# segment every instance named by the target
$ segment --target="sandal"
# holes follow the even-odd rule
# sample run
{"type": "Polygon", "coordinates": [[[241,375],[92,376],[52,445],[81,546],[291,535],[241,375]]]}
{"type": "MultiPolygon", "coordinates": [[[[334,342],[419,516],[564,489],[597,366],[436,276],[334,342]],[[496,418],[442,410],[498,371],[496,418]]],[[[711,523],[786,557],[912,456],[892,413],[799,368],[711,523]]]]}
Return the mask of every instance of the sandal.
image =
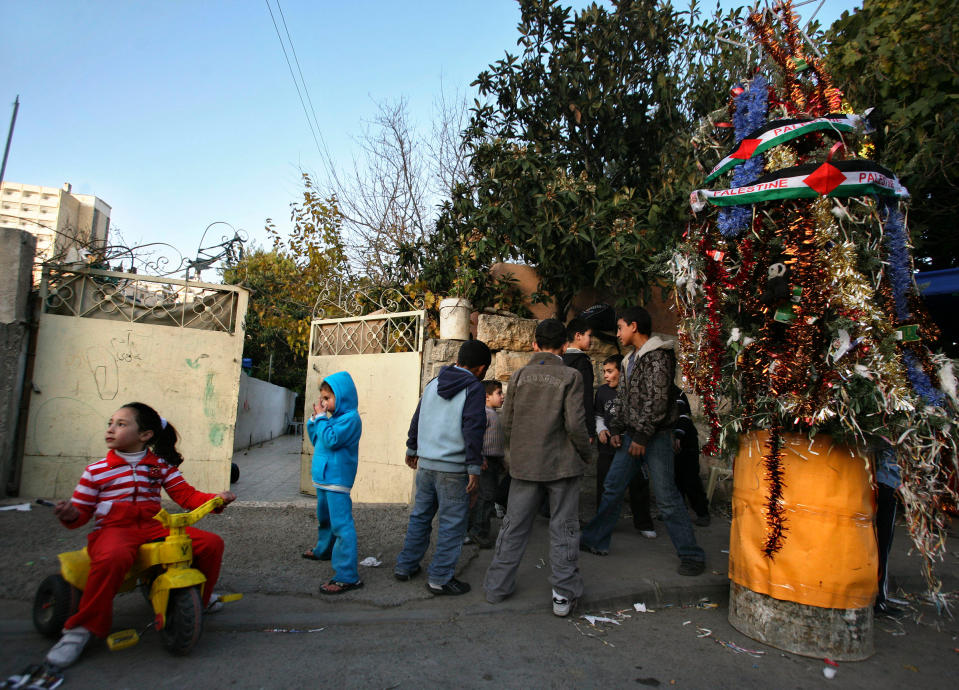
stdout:
{"type": "Polygon", "coordinates": [[[363,587],[363,582],[359,580],[353,583],[347,583],[330,580],[329,582],[320,586],[320,594],[337,595],[352,590],[358,589],[363,587]]]}

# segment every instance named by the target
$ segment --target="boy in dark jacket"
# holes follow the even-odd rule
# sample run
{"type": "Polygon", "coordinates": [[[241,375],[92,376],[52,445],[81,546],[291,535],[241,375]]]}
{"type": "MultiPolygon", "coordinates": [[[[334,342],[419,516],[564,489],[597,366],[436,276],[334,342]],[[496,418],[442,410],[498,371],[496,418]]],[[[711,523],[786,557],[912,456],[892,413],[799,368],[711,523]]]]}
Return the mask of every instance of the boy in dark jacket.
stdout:
{"type": "Polygon", "coordinates": [[[514,372],[509,381],[502,417],[511,481],[509,501],[497,542],[493,559],[487,571],[484,585],[487,601],[496,604],[514,593],[518,568],[525,551],[543,492],[548,496],[550,510],[550,556],[553,614],[567,617],[584,590],[578,566],[579,531],[578,508],[581,477],[594,452],[587,434],[583,408],[583,378],[563,364],[561,357],[566,345],[564,324],[553,318],[539,323],[535,333],[536,352],[527,365],[514,372]]]}
{"type": "MultiPolygon", "coordinates": [[[[622,355],[615,354],[603,361],[603,374],[605,383],[597,389],[594,408],[596,412],[595,420],[597,432],[598,448],[598,456],[596,476],[596,499],[598,504],[602,496],[606,477],[617,449],[610,442],[612,438],[609,428],[613,420],[617,390],[622,379],[621,370],[622,355]]],[[[630,502],[634,526],[645,538],[652,539],[657,537],[650,512],[650,503],[649,482],[642,472],[638,472],[629,485],[630,502]]]]}
{"type": "Polygon", "coordinates": [[[583,549],[598,555],[608,555],[612,531],[618,522],[625,489],[644,463],[648,469],[657,503],[674,546],[681,560],[678,574],[691,576],[702,574],[705,568],[705,552],[697,544],[690,519],[675,483],[673,448],[673,435],[676,418],[675,355],[672,342],[651,335],[651,317],[645,309],[637,306],[627,309],[617,321],[617,336],[622,344],[635,348],[623,362],[624,377],[618,389],[613,421],[610,430],[613,435],[611,442],[618,449],[606,478],[603,495],[596,515],[583,531],[581,542],[583,549]]]}
{"type": "Polygon", "coordinates": [[[427,588],[433,595],[461,595],[470,591],[470,585],[453,577],[467,530],[470,496],[477,491],[483,461],[482,452],[484,435],[486,428],[485,391],[481,382],[491,362],[490,350],[483,341],[465,341],[460,349],[456,365],[445,367],[425,388],[409,427],[405,464],[416,471],[416,491],[403,549],[398,556],[394,574],[396,580],[407,581],[421,571],[420,563],[430,543],[433,516],[437,516],[438,527],[436,545],[428,570],[427,588]]]}
{"type": "Polygon", "coordinates": [[[567,342],[565,351],[562,356],[563,363],[579,371],[583,379],[584,411],[588,433],[591,439],[596,438],[596,432],[593,400],[594,382],[594,373],[591,358],[585,353],[591,346],[592,329],[583,318],[572,318],[566,328],[566,336],[567,342]]]}

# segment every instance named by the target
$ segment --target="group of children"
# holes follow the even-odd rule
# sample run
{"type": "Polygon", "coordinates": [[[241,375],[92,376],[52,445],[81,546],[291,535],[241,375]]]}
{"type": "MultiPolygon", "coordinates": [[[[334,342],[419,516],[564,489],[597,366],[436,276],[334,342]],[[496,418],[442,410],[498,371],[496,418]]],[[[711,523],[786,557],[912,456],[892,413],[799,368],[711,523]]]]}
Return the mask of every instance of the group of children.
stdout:
{"type": "MultiPolygon", "coordinates": [[[[436,543],[424,584],[433,595],[463,595],[471,586],[454,577],[463,542],[492,547],[491,520],[496,503],[507,504],[484,585],[487,601],[497,603],[511,595],[536,515],[545,508],[549,518],[553,614],[566,617],[584,590],[577,559],[580,548],[601,555],[608,552],[609,537],[629,486],[635,526],[647,537],[656,537],[649,511],[648,473],[686,574],[700,574],[704,556],[683,524],[675,497],[678,493],[672,461],[674,430],[678,457],[695,450],[698,485],[698,447],[684,395],[677,396],[671,381],[676,359],[662,361],[666,345],[650,338],[649,314],[636,307],[618,321],[620,343],[634,347],[624,372],[618,354],[603,361],[604,384],[593,397],[593,369],[585,350],[590,349],[591,330],[586,322],[546,319],[537,325],[531,361],[511,375],[505,399],[501,382],[483,380],[491,362],[490,349],[480,340],[465,341],[454,365],[447,366],[425,387],[409,427],[405,463],[416,472],[414,501],[403,546],[393,570],[395,579],[407,582],[420,573],[436,517],[436,543]],[[579,504],[581,476],[598,455],[597,495],[602,497],[597,515],[580,539],[579,504]],[[644,367],[647,361],[660,377],[651,383],[644,367]],[[668,402],[660,390],[668,379],[668,402]],[[660,479],[668,474],[672,491],[660,479]]],[[[181,462],[175,428],[147,404],[129,403],[113,413],[106,430],[107,457],[87,466],[70,501],[59,501],[53,512],[71,530],[95,519],[88,541],[91,570],[76,613],[66,621],[62,637],[47,655],[47,662],[61,668],[75,662],[92,636],[107,637],[112,619],[112,602],[141,545],[166,534],[153,517],[160,509],[160,489],[189,511],[217,495],[227,504],[236,499],[233,493],[207,494],[191,487],[177,469],[181,462]]],[[[334,577],[319,588],[322,594],[337,595],[364,586],[358,572],[356,532],[349,493],[355,480],[362,427],[355,384],[347,371],[325,377],[306,429],[314,450],[311,473],[317,496],[317,542],[302,558],[331,561],[334,577]]],[[[214,607],[213,589],[219,574],[224,544],[217,535],[190,527],[195,565],[206,577],[202,603],[214,607]]],[[[691,481],[683,484],[700,518],[709,517],[691,481]]]]}

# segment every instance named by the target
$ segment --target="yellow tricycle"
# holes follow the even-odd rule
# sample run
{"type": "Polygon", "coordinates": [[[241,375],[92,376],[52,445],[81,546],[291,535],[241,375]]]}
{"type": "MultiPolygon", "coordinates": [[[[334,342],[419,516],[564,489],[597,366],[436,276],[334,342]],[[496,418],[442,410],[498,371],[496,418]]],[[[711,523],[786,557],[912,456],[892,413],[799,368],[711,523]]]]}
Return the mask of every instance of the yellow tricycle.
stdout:
{"type": "MultiPolygon", "coordinates": [[[[202,631],[203,610],[201,593],[206,577],[193,566],[192,541],[185,529],[224,504],[222,498],[216,496],[190,512],[170,514],[163,508],[154,517],[170,531],[165,539],[140,545],[134,564],[118,591],[128,592],[139,586],[154,609],[154,621],[146,627],[154,627],[159,631],[164,645],[174,655],[188,655],[198,641],[202,631]]],[[[67,619],[77,611],[82,591],[86,585],[90,564],[87,548],[59,554],[60,572],[46,577],[40,585],[34,598],[33,622],[39,632],[52,638],[58,638],[67,619]]],[[[130,629],[113,633],[106,639],[110,650],[124,649],[138,643],[138,631],[130,629]]],[[[220,601],[226,602],[242,598],[241,593],[221,596],[220,601]]]]}

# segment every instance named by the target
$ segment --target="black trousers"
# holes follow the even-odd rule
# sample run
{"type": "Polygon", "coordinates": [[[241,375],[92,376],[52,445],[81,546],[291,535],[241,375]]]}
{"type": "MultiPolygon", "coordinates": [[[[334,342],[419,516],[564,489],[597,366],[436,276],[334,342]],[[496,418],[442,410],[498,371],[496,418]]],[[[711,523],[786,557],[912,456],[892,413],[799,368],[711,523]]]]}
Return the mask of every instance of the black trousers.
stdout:
{"type": "Polygon", "coordinates": [[[699,448],[682,448],[675,456],[674,462],[676,483],[681,495],[686,499],[699,518],[709,514],[708,503],[700,475],[699,454],[699,448]]]}
{"type": "Polygon", "coordinates": [[[878,484],[877,498],[876,531],[879,561],[878,578],[879,585],[876,604],[881,604],[885,602],[887,597],[887,583],[888,577],[887,568],[888,560],[894,534],[895,519],[897,507],[896,490],[884,484],[878,484]]]}

